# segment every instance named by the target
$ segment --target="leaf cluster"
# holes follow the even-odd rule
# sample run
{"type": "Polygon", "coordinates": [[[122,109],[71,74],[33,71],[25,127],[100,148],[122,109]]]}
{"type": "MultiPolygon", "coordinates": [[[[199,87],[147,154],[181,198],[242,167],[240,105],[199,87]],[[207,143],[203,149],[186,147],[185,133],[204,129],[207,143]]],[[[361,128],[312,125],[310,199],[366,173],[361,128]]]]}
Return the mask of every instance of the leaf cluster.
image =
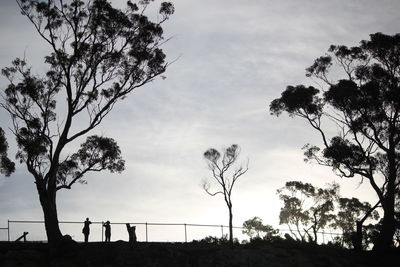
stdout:
{"type": "Polygon", "coordinates": [[[94,135],[88,137],[84,143],[81,146],[79,150],[61,163],[58,169],[57,178],[58,190],[63,188],[70,189],[72,185],[77,181],[87,183],[82,178],[86,172],[93,171],[98,172],[106,169],[112,172],[122,172],[125,167],[125,162],[122,158],[120,149],[115,141],[111,138],[94,135]]]}
{"type": "Polygon", "coordinates": [[[2,128],[0,126],[0,173],[4,174],[6,176],[10,176],[15,170],[15,163],[10,160],[7,155],[8,148],[8,144],[6,139],[5,134],[2,128]]]}

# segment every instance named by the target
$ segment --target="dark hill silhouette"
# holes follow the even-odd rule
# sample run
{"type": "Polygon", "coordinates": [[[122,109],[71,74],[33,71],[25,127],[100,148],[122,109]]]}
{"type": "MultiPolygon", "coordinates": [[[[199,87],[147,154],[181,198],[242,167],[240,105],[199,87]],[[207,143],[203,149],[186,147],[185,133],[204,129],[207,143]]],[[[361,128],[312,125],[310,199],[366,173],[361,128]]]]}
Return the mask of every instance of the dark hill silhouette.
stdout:
{"type": "Polygon", "coordinates": [[[186,243],[143,243],[139,242],[132,246],[127,242],[118,241],[109,243],[100,242],[71,244],[67,247],[57,251],[53,249],[46,243],[18,243],[0,242],[0,266],[96,266],[100,267],[105,266],[123,267],[128,266],[196,266],[201,267],[208,266],[262,266],[291,267],[295,266],[310,267],[318,266],[335,267],[356,266],[360,267],[393,266],[392,262],[399,262],[400,256],[399,251],[393,251],[380,256],[370,251],[359,252],[332,247],[307,244],[282,242],[270,243],[262,242],[243,245],[236,244],[232,247],[227,244],[223,245],[209,244],[200,242],[186,243]]]}

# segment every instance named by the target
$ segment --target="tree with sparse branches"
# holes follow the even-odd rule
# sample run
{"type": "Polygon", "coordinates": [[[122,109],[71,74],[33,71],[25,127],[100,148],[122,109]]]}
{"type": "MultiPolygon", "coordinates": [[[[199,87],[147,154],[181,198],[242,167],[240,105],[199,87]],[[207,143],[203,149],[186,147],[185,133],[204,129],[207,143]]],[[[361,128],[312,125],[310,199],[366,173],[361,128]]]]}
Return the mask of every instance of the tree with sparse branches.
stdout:
{"type": "Polygon", "coordinates": [[[49,243],[58,243],[64,239],[59,228],[56,201],[56,196],[59,190],[70,189],[75,183],[84,181],[83,178],[87,173],[108,170],[112,172],[122,172],[125,164],[119,148],[114,139],[95,135],[89,136],[76,152],[66,153],[75,147],[74,142],[88,134],[100,124],[111,111],[116,103],[125,98],[136,89],[150,82],[165,71],[168,65],[161,47],[164,42],[162,25],[174,11],[173,4],[164,2],[159,9],[159,21],[153,22],[143,13],[152,0],[142,0],[137,4],[128,0],[126,10],[115,9],[107,0],[82,1],[78,0],[65,1],[61,0],[16,0],[21,12],[31,23],[38,34],[51,51],[45,58],[48,69],[44,76],[34,75],[24,58],[12,61],[12,66],[3,69],[2,74],[9,80],[9,85],[3,90],[1,106],[9,113],[12,120],[12,132],[15,136],[18,146],[17,158],[27,169],[34,179],[44,215],[46,233],[49,243]],[[59,103],[61,99],[65,99],[64,103],[59,103]]]}
{"type": "Polygon", "coordinates": [[[228,208],[229,216],[229,241],[232,246],[233,242],[233,232],[232,193],[233,188],[239,177],[240,177],[248,171],[248,166],[249,160],[245,165],[241,165],[234,166],[240,154],[240,146],[234,144],[223,150],[222,157],[220,152],[213,148],[208,149],[203,155],[208,165],[209,170],[212,172],[212,179],[217,185],[218,189],[215,191],[211,191],[211,184],[206,180],[204,180],[202,186],[206,193],[212,196],[220,194],[224,197],[224,200],[228,208]]]}
{"type": "Polygon", "coordinates": [[[361,41],[360,46],[350,47],[342,45],[332,45],[329,49],[327,54],[315,60],[314,64],[306,70],[306,75],[321,81],[326,86],[321,86],[322,91],[312,86],[299,85],[295,86],[288,86],[281,96],[270,103],[270,110],[272,114],[279,115],[285,110],[290,116],[300,117],[310,124],[310,126],[320,134],[322,141],[322,148],[312,145],[305,146],[305,155],[307,160],[312,160],[322,165],[331,167],[341,177],[352,178],[356,176],[367,181],[375,192],[383,212],[382,228],[374,246],[374,250],[387,250],[392,246],[394,233],[396,229],[395,210],[396,197],[400,184],[400,67],[400,34],[390,35],[376,33],[370,35],[370,40],[361,41]],[[333,136],[328,135],[330,127],[326,126],[330,120],[337,128],[337,133],[333,136]],[[340,70],[343,74],[339,80],[332,79],[329,73],[334,73],[336,77],[340,74],[340,70]]]}

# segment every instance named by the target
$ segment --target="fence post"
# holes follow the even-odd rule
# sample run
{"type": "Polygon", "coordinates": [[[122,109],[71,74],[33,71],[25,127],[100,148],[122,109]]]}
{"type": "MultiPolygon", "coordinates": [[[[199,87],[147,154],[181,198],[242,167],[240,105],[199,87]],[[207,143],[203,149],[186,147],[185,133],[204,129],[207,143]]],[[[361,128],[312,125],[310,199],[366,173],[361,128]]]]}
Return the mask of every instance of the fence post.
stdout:
{"type": "Polygon", "coordinates": [[[7,229],[8,235],[8,242],[10,242],[10,222],[8,219],[7,227],[8,231],[7,229]]]}
{"type": "Polygon", "coordinates": [[[223,225],[221,225],[222,238],[223,240],[224,236],[223,225]]]}
{"type": "Polygon", "coordinates": [[[322,232],[323,244],[325,244],[324,231],[324,229],[322,232]]]}
{"type": "Polygon", "coordinates": [[[146,242],[148,242],[148,224],[146,221],[145,226],[145,230],[146,238],[146,242]]]}
{"type": "Polygon", "coordinates": [[[101,234],[102,232],[101,237],[101,241],[104,242],[103,236],[104,232],[103,234],[103,227],[104,223],[102,220],[101,225],[101,234]]]}
{"type": "Polygon", "coordinates": [[[187,243],[187,226],[188,225],[184,224],[185,236],[185,243],[187,243]]]}

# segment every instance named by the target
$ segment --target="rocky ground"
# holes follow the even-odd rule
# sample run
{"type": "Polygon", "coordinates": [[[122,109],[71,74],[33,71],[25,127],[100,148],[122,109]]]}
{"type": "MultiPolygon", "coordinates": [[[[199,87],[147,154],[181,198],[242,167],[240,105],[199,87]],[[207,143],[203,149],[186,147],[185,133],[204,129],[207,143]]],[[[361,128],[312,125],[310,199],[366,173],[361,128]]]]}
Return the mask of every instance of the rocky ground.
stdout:
{"type": "Polygon", "coordinates": [[[72,266],[118,267],[133,266],[148,267],[175,266],[195,266],[199,267],[208,266],[248,266],[256,267],[261,266],[284,267],[376,267],[399,266],[400,251],[395,251],[381,255],[376,255],[370,251],[358,253],[353,251],[330,247],[304,244],[269,244],[265,243],[261,244],[236,245],[232,248],[226,245],[222,245],[195,243],[138,243],[132,246],[122,241],[108,243],[90,243],[86,244],[76,243],[57,250],[44,243],[16,243],[0,242],[0,266],[6,267],[17,266],[59,267],[72,266]]]}

